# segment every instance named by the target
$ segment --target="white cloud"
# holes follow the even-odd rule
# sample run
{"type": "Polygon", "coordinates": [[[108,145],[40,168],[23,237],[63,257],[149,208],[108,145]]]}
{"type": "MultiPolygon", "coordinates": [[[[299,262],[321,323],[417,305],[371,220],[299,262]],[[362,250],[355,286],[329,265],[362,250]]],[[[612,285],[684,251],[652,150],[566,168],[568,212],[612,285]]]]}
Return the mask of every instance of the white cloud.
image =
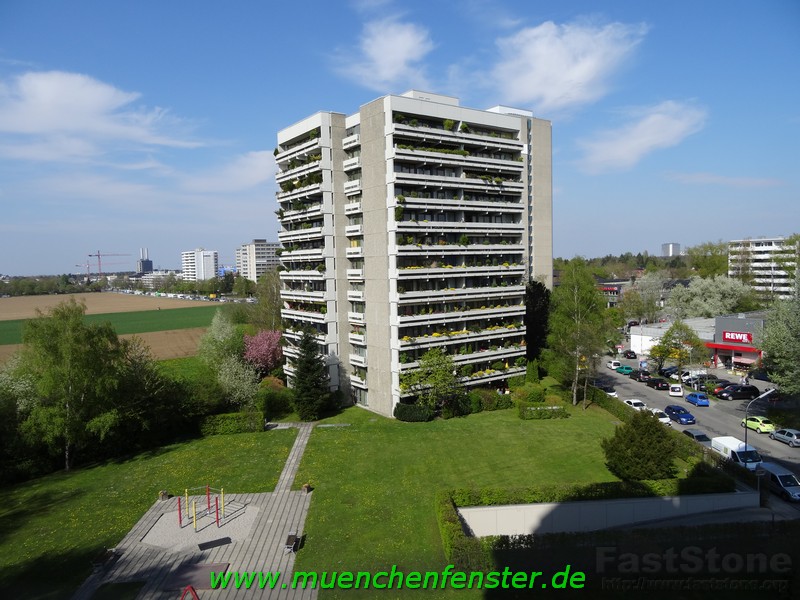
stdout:
{"type": "Polygon", "coordinates": [[[584,152],[581,166],[586,172],[593,173],[629,169],[644,157],[653,151],[674,146],[682,142],[685,138],[701,129],[704,125],[707,114],[706,110],[689,104],[672,101],[666,101],[654,106],[632,110],[630,122],[616,129],[607,130],[597,134],[591,139],[577,142],[584,152]]]}
{"type": "Polygon", "coordinates": [[[369,22],[364,25],[359,46],[360,55],[356,58],[345,56],[339,56],[339,60],[343,63],[340,72],[354,81],[371,89],[383,92],[395,92],[399,86],[406,86],[424,88],[428,87],[423,68],[419,63],[435,47],[426,29],[413,23],[401,22],[391,17],[385,19],[369,22]]]}
{"type": "Polygon", "coordinates": [[[181,186],[184,190],[203,193],[231,193],[245,191],[272,181],[276,173],[277,169],[273,153],[269,151],[253,151],[235,158],[226,165],[210,172],[205,172],[201,175],[191,176],[185,178],[181,186]]]}
{"type": "Polygon", "coordinates": [[[601,26],[587,23],[574,23],[559,25],[552,22],[545,22],[538,26],[523,29],[511,36],[499,39],[500,60],[492,69],[490,79],[506,103],[532,105],[537,113],[546,113],[576,107],[594,102],[608,93],[611,79],[629,59],[649,28],[643,24],[613,23],[601,26]]]}
{"type": "Polygon", "coordinates": [[[666,176],[672,180],[688,184],[715,185],[722,185],[736,187],[774,187],[784,185],[784,181],[777,179],[763,178],[733,177],[713,174],[711,173],[670,173],[666,176]]]}
{"type": "Polygon", "coordinates": [[[83,162],[113,150],[150,150],[155,147],[194,148],[202,144],[169,132],[184,126],[181,121],[170,116],[166,109],[134,107],[133,103],[140,99],[140,94],[124,91],[86,75],[57,71],[29,72],[0,83],[0,133],[4,134],[5,141],[0,147],[0,152],[4,157],[25,160],[83,162]]]}

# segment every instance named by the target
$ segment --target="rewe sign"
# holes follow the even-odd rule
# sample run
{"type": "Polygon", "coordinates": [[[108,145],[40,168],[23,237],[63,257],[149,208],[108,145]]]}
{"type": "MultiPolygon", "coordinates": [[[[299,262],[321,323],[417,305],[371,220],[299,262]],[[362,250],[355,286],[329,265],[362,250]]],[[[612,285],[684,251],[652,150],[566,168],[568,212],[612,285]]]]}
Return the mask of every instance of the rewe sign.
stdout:
{"type": "Polygon", "coordinates": [[[752,333],[746,332],[739,332],[723,331],[722,333],[723,341],[741,343],[752,344],[752,333]]]}

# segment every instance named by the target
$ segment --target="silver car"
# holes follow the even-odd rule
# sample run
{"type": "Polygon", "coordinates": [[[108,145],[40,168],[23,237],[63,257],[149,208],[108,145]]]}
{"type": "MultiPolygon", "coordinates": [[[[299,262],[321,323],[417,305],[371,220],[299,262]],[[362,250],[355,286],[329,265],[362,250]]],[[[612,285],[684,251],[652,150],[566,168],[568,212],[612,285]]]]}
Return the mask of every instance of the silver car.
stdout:
{"type": "Polygon", "coordinates": [[[781,429],[770,433],[769,438],[786,443],[792,448],[800,446],[800,430],[792,429],[781,429]]]}

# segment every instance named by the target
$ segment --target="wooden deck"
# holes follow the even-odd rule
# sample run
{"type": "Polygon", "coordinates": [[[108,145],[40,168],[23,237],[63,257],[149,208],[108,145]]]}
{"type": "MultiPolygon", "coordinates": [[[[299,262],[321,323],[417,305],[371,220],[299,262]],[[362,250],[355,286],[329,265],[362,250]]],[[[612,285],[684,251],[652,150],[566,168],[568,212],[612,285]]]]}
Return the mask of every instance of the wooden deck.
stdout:
{"type": "MultiPolygon", "coordinates": [[[[300,539],[299,552],[302,548],[305,520],[313,494],[290,490],[307,442],[313,428],[312,423],[292,424],[300,429],[274,492],[255,494],[225,494],[226,506],[236,507],[245,506],[245,510],[258,510],[253,524],[239,539],[231,535],[232,542],[201,550],[196,544],[187,549],[159,547],[142,541],[159,519],[167,512],[175,513],[175,503],[157,501],[115,548],[120,557],[116,561],[96,570],[75,593],[72,600],[90,600],[95,590],[104,583],[146,581],[136,600],[177,600],[183,588],[189,581],[179,582],[179,572],[196,565],[228,563],[228,571],[236,572],[257,571],[282,573],[277,583],[278,589],[258,589],[258,578],[250,589],[236,589],[231,578],[227,589],[197,589],[200,599],[224,600],[265,598],[311,600],[317,598],[317,590],[290,589],[296,554],[284,551],[285,541],[290,532],[296,531],[300,539]]],[[[217,530],[221,539],[229,535],[224,526],[217,530]]],[[[205,578],[204,588],[210,588],[210,580],[205,578]]],[[[206,498],[199,496],[201,505],[206,498]]]]}

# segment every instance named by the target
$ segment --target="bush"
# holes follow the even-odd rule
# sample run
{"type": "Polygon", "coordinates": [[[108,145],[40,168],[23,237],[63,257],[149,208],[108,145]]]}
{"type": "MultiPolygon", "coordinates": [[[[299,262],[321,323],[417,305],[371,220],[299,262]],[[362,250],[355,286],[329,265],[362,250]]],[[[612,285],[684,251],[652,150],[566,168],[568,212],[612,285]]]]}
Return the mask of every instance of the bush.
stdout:
{"type": "Polygon", "coordinates": [[[526,379],[524,375],[519,375],[521,376],[510,377],[507,382],[509,389],[516,389],[525,385],[526,379]]]}
{"type": "Polygon", "coordinates": [[[527,362],[526,368],[526,381],[532,383],[537,383],[540,381],[539,372],[539,367],[538,360],[534,360],[527,362]]]}
{"type": "MultiPolygon", "coordinates": [[[[469,393],[472,395],[477,395],[480,399],[482,411],[491,411],[511,408],[515,405],[511,395],[503,394],[498,394],[496,389],[482,387],[474,389],[469,393]]],[[[481,412],[475,411],[472,412],[481,412]]]]}
{"type": "Polygon", "coordinates": [[[492,567],[493,561],[487,547],[478,538],[467,536],[464,531],[450,492],[438,491],[435,499],[437,520],[446,561],[453,564],[456,569],[464,571],[489,571],[492,567]]]}
{"type": "Polygon", "coordinates": [[[526,403],[541,403],[545,401],[545,390],[541,386],[537,385],[527,386],[527,393],[525,399],[526,403]]]}
{"type": "Polygon", "coordinates": [[[541,403],[519,402],[518,404],[519,418],[525,420],[561,419],[565,418],[569,418],[570,415],[566,408],[558,406],[542,406],[541,403]]]}
{"type": "Polygon", "coordinates": [[[676,456],[676,442],[667,429],[650,413],[636,411],[628,422],[618,427],[613,437],[604,439],[601,443],[609,470],[623,480],[663,479],[673,477],[674,473],[674,460],[676,456]]]}
{"type": "Polygon", "coordinates": [[[394,409],[394,417],[400,421],[411,422],[423,422],[430,421],[434,416],[434,410],[424,405],[398,403],[394,409]]]}
{"type": "Polygon", "coordinates": [[[491,365],[491,368],[496,371],[501,371],[505,370],[505,364],[501,361],[497,361],[491,365]]]}
{"type": "Polygon", "coordinates": [[[282,381],[275,377],[267,377],[262,380],[259,387],[256,398],[256,406],[263,414],[265,419],[270,420],[277,419],[290,414],[293,410],[293,393],[291,389],[285,387],[282,381]]]}
{"type": "Polygon", "coordinates": [[[469,392],[468,396],[469,398],[471,413],[478,413],[483,411],[482,400],[481,396],[473,390],[469,392]]]}
{"type": "Polygon", "coordinates": [[[263,422],[261,413],[254,411],[245,412],[229,413],[214,415],[205,418],[200,427],[203,436],[243,433],[259,431],[263,431],[263,422]]]}

